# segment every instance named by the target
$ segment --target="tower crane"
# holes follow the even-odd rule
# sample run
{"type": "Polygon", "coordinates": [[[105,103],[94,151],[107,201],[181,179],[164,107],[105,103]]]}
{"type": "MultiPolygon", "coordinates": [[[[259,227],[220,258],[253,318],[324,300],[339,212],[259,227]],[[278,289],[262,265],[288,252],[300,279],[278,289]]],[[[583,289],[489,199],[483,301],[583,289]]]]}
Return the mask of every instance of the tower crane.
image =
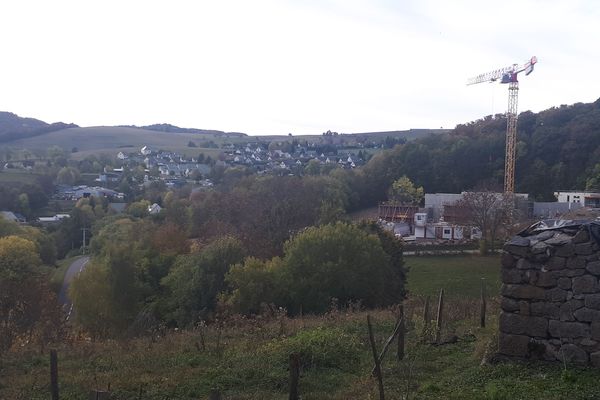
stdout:
{"type": "Polygon", "coordinates": [[[518,74],[524,72],[528,76],[533,70],[538,58],[534,56],[524,64],[514,64],[510,66],[479,75],[469,79],[467,85],[471,85],[486,82],[494,82],[500,80],[500,83],[509,85],[508,109],[506,114],[507,120],[506,140],[505,161],[504,188],[504,193],[514,193],[514,179],[515,169],[516,147],[518,96],[519,87],[518,74]]]}

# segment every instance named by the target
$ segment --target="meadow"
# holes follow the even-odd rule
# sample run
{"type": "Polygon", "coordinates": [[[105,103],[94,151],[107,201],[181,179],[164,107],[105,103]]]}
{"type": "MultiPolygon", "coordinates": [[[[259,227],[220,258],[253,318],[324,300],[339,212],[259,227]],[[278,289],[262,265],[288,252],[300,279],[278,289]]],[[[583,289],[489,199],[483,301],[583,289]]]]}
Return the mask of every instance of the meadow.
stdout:
{"type": "MultiPolygon", "coordinates": [[[[373,364],[365,316],[371,315],[378,350],[392,332],[398,315],[398,308],[364,311],[354,304],[343,307],[333,307],[326,315],[289,318],[280,310],[267,310],[258,317],[248,318],[222,313],[217,322],[207,326],[201,323],[189,330],[170,330],[164,327],[141,339],[127,339],[94,342],[75,335],[58,346],[61,399],[82,399],[94,388],[110,389],[113,399],[206,399],[213,390],[219,390],[223,399],[288,399],[289,357],[293,352],[301,356],[300,393],[303,399],[378,399],[377,383],[370,373],[373,364]]],[[[406,328],[406,348],[404,358],[398,362],[394,344],[384,360],[382,367],[386,399],[590,399],[600,397],[596,370],[563,365],[534,363],[481,363],[493,354],[496,338],[498,298],[488,298],[488,319],[485,329],[479,326],[479,290],[468,290],[473,285],[479,288],[481,275],[491,282],[499,276],[498,258],[480,258],[473,256],[454,256],[450,257],[405,258],[409,266],[410,294],[404,305],[406,328]],[[440,344],[433,343],[432,320],[427,325],[423,318],[424,297],[437,292],[439,282],[449,293],[445,303],[440,344]]],[[[0,399],[49,399],[49,355],[25,344],[21,349],[4,356],[0,365],[0,399]]],[[[432,315],[436,301],[432,295],[432,315]]]]}

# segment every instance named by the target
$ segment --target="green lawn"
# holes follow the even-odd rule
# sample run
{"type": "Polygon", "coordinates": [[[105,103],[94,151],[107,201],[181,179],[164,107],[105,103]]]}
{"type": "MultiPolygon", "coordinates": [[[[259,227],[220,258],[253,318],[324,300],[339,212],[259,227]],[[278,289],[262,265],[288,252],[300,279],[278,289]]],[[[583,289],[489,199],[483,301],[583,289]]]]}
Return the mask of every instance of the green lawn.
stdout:
{"type": "Polygon", "coordinates": [[[498,293],[500,286],[500,257],[496,255],[484,257],[477,255],[448,255],[444,256],[405,256],[405,265],[409,268],[408,277],[408,285],[409,293],[415,295],[432,296],[438,294],[442,287],[447,295],[454,296],[478,297],[480,293],[481,279],[485,278],[487,291],[490,296],[494,296],[498,293]]]}
{"type": "Polygon", "coordinates": [[[5,184],[16,184],[20,185],[28,183],[34,183],[40,174],[31,171],[17,170],[4,170],[0,172],[0,185],[5,184]]]}

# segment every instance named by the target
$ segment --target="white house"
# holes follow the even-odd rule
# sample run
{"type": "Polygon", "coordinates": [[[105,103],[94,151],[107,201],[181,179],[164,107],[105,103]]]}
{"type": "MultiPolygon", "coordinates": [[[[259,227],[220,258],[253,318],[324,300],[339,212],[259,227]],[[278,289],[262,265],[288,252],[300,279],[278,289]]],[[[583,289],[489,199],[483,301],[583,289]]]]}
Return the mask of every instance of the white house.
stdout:
{"type": "Polygon", "coordinates": [[[159,213],[162,209],[157,203],[155,203],[148,207],[148,212],[150,215],[154,215],[159,213]]]}
{"type": "Polygon", "coordinates": [[[564,191],[554,192],[554,195],[559,203],[564,203],[577,204],[587,208],[600,208],[600,193],[590,192],[564,191]]]}

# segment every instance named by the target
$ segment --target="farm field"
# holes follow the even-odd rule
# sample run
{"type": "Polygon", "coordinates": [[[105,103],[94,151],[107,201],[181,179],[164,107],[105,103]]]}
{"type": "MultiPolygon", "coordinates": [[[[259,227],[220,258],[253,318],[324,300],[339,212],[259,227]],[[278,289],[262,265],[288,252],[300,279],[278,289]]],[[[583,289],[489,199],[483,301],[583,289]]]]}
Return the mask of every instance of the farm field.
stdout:
{"type": "Polygon", "coordinates": [[[32,150],[40,149],[44,150],[54,145],[61,147],[69,152],[75,145],[79,151],[71,156],[75,158],[94,153],[109,153],[121,151],[127,152],[136,151],[144,145],[157,149],[171,150],[176,151],[184,150],[193,151],[195,155],[199,152],[198,148],[187,148],[188,141],[194,141],[198,146],[200,141],[212,140],[216,143],[227,141],[232,143],[241,140],[237,137],[226,138],[212,134],[160,132],[128,127],[89,127],[87,128],[72,128],[60,130],[29,138],[12,141],[4,144],[13,148],[26,148],[32,150]]]}
{"type": "Polygon", "coordinates": [[[5,170],[0,172],[0,184],[5,185],[20,185],[28,183],[35,183],[40,174],[36,173],[37,172],[14,170],[5,170]]]}
{"type": "MultiPolygon", "coordinates": [[[[302,399],[378,399],[376,380],[370,376],[372,364],[366,321],[367,313],[371,316],[378,350],[392,331],[397,313],[394,309],[364,311],[355,309],[333,310],[323,316],[285,317],[282,313],[266,314],[252,319],[224,315],[219,325],[199,326],[192,330],[156,332],[153,338],[93,342],[75,338],[70,343],[58,345],[61,399],[85,399],[90,389],[111,387],[112,399],[206,399],[212,389],[219,389],[223,399],[288,399],[289,354],[299,352],[302,362],[299,389],[302,399]]],[[[486,351],[493,352],[498,309],[497,300],[490,299],[488,324],[480,329],[477,321],[479,302],[472,296],[449,296],[444,311],[443,340],[454,338],[445,344],[434,346],[430,330],[423,323],[423,296],[416,291],[430,287],[420,280],[429,278],[427,274],[415,274],[420,268],[423,273],[429,262],[422,257],[417,263],[407,258],[407,264],[412,265],[413,292],[405,303],[406,335],[406,355],[402,361],[396,361],[394,344],[384,360],[382,368],[386,399],[591,399],[600,397],[596,370],[556,364],[503,363],[480,365],[486,351]]],[[[4,357],[0,366],[0,399],[49,399],[49,355],[27,345],[17,352],[4,357]]],[[[451,262],[437,261],[443,267],[468,281],[472,279],[472,271],[463,267],[466,262],[454,258],[451,262]]]]}

